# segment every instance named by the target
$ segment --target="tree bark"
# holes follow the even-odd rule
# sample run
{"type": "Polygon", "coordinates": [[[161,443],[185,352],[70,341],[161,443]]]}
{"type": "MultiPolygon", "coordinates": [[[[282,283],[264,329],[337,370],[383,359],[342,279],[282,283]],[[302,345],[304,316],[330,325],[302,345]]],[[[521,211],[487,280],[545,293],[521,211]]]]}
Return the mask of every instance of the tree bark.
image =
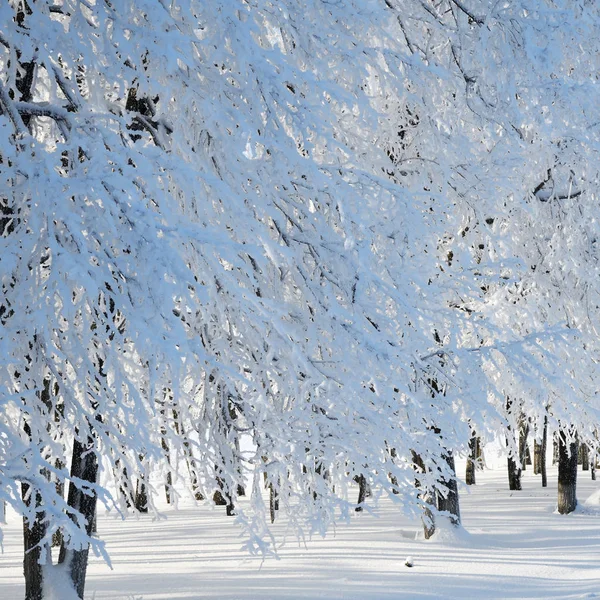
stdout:
{"type": "Polygon", "coordinates": [[[526,420],[522,418],[519,428],[519,457],[522,471],[525,471],[527,464],[531,464],[531,460],[529,456],[529,463],[528,460],[528,444],[527,442],[529,430],[529,425],[526,420]]]}
{"type": "Polygon", "coordinates": [[[522,489],[521,478],[521,464],[520,460],[515,460],[515,457],[509,456],[507,460],[508,471],[509,489],[512,491],[519,491],[522,489]]]}
{"type": "Polygon", "coordinates": [[[279,508],[279,500],[278,493],[273,483],[269,483],[269,503],[271,523],[275,522],[276,515],[279,508]]]}
{"type": "Polygon", "coordinates": [[[21,488],[22,497],[26,506],[31,509],[33,505],[35,516],[31,522],[24,516],[23,523],[24,557],[23,563],[25,582],[25,600],[43,600],[43,568],[40,563],[43,553],[49,554],[49,549],[47,543],[41,543],[47,533],[47,525],[41,503],[41,495],[26,483],[22,483],[21,488]]]}
{"type": "Polygon", "coordinates": [[[544,420],[543,433],[542,437],[542,441],[540,453],[540,470],[542,478],[542,487],[547,487],[547,461],[546,457],[547,453],[548,422],[548,417],[545,414],[544,420]]]}
{"type": "Polygon", "coordinates": [[[578,448],[578,444],[576,439],[567,444],[567,438],[565,432],[561,430],[558,437],[559,449],[558,478],[558,512],[561,514],[567,514],[574,511],[577,504],[576,491],[578,448]]]}
{"type": "Polygon", "coordinates": [[[356,481],[359,486],[359,492],[357,504],[358,504],[354,511],[361,512],[363,509],[363,505],[368,493],[368,487],[367,482],[365,477],[362,474],[356,477],[356,481]]]}
{"type": "Polygon", "coordinates": [[[552,465],[554,465],[558,463],[559,457],[559,445],[557,440],[555,436],[553,439],[553,452],[552,465]]]}
{"type": "Polygon", "coordinates": [[[476,436],[472,436],[469,441],[469,454],[467,458],[466,469],[466,475],[465,479],[467,485],[476,485],[476,468],[478,439],[476,436]]]}
{"type": "MultiPolygon", "coordinates": [[[[420,495],[425,504],[424,504],[422,520],[424,533],[424,537],[426,540],[431,538],[435,532],[436,528],[435,523],[435,518],[432,509],[429,507],[435,507],[436,503],[435,493],[433,493],[426,491],[421,491],[420,495]]],[[[412,451],[412,457],[414,468],[417,473],[425,473],[425,466],[423,460],[416,452],[412,451]]],[[[422,490],[421,481],[418,476],[415,476],[415,489],[422,490]]]]}
{"type": "Polygon", "coordinates": [[[144,477],[140,477],[137,481],[136,486],[136,492],[135,494],[134,505],[137,511],[141,513],[148,513],[148,499],[147,488],[144,481],[144,477]]]}
{"type": "Polygon", "coordinates": [[[590,469],[589,458],[589,453],[588,446],[585,444],[581,444],[582,471],[587,471],[590,469]]]}
{"type": "Polygon", "coordinates": [[[451,474],[449,479],[445,478],[442,483],[444,484],[448,491],[447,495],[445,497],[441,494],[438,493],[438,510],[443,511],[448,511],[450,514],[450,520],[453,525],[458,526],[461,522],[458,489],[456,477],[455,462],[452,452],[448,452],[445,457],[447,463],[451,474]]]}
{"type": "MultiPolygon", "coordinates": [[[[76,438],[73,447],[71,471],[71,477],[90,483],[96,483],[98,472],[98,462],[93,440],[90,435],[85,446],[76,438]]],[[[83,600],[89,552],[89,543],[80,548],[68,548],[63,541],[59,556],[59,564],[66,564],[71,580],[79,598],[83,600]]],[[[94,491],[90,490],[84,491],[74,484],[72,480],[69,486],[68,497],[68,505],[82,515],[86,520],[86,534],[91,537],[94,527],[97,497],[94,491]]]]}
{"type": "Polygon", "coordinates": [[[538,475],[541,474],[542,452],[542,444],[536,440],[534,442],[534,474],[538,475]]]}

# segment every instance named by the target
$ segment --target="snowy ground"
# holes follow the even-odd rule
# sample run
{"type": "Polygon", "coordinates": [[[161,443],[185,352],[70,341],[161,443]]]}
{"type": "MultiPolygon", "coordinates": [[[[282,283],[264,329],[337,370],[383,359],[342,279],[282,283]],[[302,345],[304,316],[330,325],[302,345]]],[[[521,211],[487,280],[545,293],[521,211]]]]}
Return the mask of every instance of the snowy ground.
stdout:
{"type": "MultiPolygon", "coordinates": [[[[113,560],[114,571],[94,557],[89,568],[86,598],[101,600],[194,600],[343,599],[347,600],[414,599],[600,598],[600,508],[583,507],[584,500],[600,489],[600,481],[592,483],[589,473],[579,473],[578,490],[580,509],[569,517],[555,514],[556,469],[549,471],[549,489],[541,489],[539,477],[525,472],[523,492],[508,492],[505,471],[500,469],[478,473],[478,485],[460,495],[464,526],[469,533],[454,540],[426,541],[415,538],[420,526],[401,517],[388,501],[383,503],[376,518],[363,513],[347,525],[340,525],[328,539],[316,539],[303,548],[291,542],[281,550],[281,560],[262,563],[241,551],[239,533],[222,511],[203,507],[168,513],[168,520],[154,522],[149,518],[120,522],[109,516],[100,516],[98,525],[113,560]],[[407,568],[404,563],[408,555],[414,558],[414,568],[407,568]]],[[[23,596],[20,547],[21,524],[13,513],[5,532],[4,555],[0,556],[0,600],[21,600],[23,596]]]]}

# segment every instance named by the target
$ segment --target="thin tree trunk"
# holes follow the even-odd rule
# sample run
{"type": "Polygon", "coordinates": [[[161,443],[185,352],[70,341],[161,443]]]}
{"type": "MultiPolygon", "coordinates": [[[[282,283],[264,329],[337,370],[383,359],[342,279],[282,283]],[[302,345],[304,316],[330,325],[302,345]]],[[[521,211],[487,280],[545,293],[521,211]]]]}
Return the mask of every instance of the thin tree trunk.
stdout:
{"type": "Polygon", "coordinates": [[[270,494],[269,503],[271,523],[275,522],[276,515],[279,508],[279,498],[278,493],[273,483],[269,483],[269,496],[270,494]]]}
{"type": "Polygon", "coordinates": [[[522,471],[525,471],[527,464],[531,464],[531,457],[528,462],[528,442],[527,444],[529,429],[529,425],[523,417],[519,429],[519,457],[522,471]]]}
{"type": "MultiPolygon", "coordinates": [[[[398,480],[396,476],[390,473],[389,476],[390,481],[393,487],[392,486],[392,491],[395,495],[399,494],[398,480]]],[[[390,455],[392,459],[393,463],[397,457],[397,452],[395,448],[390,448],[390,455]]]]}
{"type": "Polygon", "coordinates": [[[169,447],[165,438],[166,431],[163,427],[161,439],[161,446],[163,451],[165,455],[166,460],[169,467],[167,472],[165,490],[166,502],[170,505],[173,500],[172,493],[173,495],[173,478],[171,468],[169,447]]]}
{"type": "MultiPolygon", "coordinates": [[[[65,488],[65,483],[63,477],[58,477],[55,483],[56,490],[58,495],[62,498],[64,498],[65,488]]],[[[58,530],[54,532],[52,539],[52,548],[59,548],[62,544],[62,532],[58,530]]],[[[60,459],[56,459],[55,464],[55,469],[60,470],[65,466],[60,459]]]]}
{"type": "MultiPolygon", "coordinates": [[[[88,482],[92,484],[96,483],[98,472],[98,462],[93,439],[89,436],[85,447],[78,439],[74,440],[72,457],[71,474],[72,479],[88,482]]],[[[83,548],[67,548],[63,541],[59,556],[59,564],[66,564],[73,585],[80,599],[83,600],[89,552],[89,544],[85,544],[83,548]]],[[[85,492],[75,485],[72,480],[69,486],[68,499],[68,505],[82,515],[86,520],[86,534],[91,537],[93,532],[96,513],[97,495],[91,490],[85,492]]]]}
{"type": "Polygon", "coordinates": [[[477,453],[478,439],[476,436],[472,436],[469,441],[469,454],[467,458],[466,469],[466,476],[465,480],[467,485],[476,485],[476,469],[477,453]]]}
{"type": "Polygon", "coordinates": [[[576,491],[578,448],[578,444],[576,439],[567,444],[566,434],[562,429],[559,433],[559,453],[558,476],[558,512],[561,514],[567,514],[574,511],[577,504],[576,491]]]}
{"type": "Polygon", "coordinates": [[[542,478],[542,487],[547,487],[547,457],[546,459],[547,451],[548,423],[548,418],[545,414],[544,420],[543,433],[542,437],[542,441],[540,453],[540,470],[542,478]]]}

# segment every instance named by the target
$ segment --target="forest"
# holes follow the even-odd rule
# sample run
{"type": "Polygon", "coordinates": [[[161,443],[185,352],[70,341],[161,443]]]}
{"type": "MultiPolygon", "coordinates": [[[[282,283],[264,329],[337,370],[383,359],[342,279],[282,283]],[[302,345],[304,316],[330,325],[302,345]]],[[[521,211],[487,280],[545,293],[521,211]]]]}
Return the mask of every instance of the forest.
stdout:
{"type": "Polygon", "coordinates": [[[600,3],[590,0],[0,0],[0,513],[20,518],[25,600],[83,600],[90,556],[112,562],[97,515],[155,519],[183,502],[191,513],[220,505],[247,556],[277,555],[282,522],[294,540],[326,535],[351,518],[362,522],[379,502],[418,523],[425,541],[441,531],[462,536],[460,498],[478,479],[486,462],[481,448],[494,443],[502,457],[503,489],[522,492],[523,469],[536,473],[562,520],[577,516],[577,461],[595,479],[600,443],[600,241],[600,3]]]}

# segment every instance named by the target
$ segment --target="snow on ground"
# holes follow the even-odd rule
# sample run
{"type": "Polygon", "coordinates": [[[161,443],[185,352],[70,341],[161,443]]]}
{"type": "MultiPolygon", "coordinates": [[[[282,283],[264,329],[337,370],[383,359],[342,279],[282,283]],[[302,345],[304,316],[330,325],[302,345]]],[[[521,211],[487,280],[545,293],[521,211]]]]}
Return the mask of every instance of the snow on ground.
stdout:
{"type": "MultiPolygon", "coordinates": [[[[541,489],[539,476],[532,475],[530,468],[524,475],[524,489],[520,492],[508,492],[505,469],[496,468],[478,474],[478,485],[461,491],[461,508],[466,534],[429,541],[419,539],[420,525],[401,516],[388,500],[383,502],[375,517],[361,513],[349,524],[339,525],[327,539],[314,539],[305,547],[291,541],[280,551],[281,560],[261,561],[242,552],[239,532],[221,508],[197,507],[167,513],[167,520],[153,521],[150,517],[123,522],[107,515],[99,515],[99,530],[106,541],[115,569],[111,571],[100,559],[91,558],[85,598],[97,600],[272,600],[344,599],[349,600],[408,599],[505,599],[512,598],[551,599],[600,598],[600,482],[592,482],[589,473],[579,473],[578,494],[581,508],[569,517],[555,514],[556,468],[549,470],[549,488],[541,489]],[[415,564],[411,569],[404,564],[409,555],[415,564]],[[584,502],[595,493],[597,497],[585,506],[584,502]]],[[[24,596],[21,569],[21,524],[15,514],[9,514],[4,553],[0,558],[0,600],[21,600],[24,596]]]]}

